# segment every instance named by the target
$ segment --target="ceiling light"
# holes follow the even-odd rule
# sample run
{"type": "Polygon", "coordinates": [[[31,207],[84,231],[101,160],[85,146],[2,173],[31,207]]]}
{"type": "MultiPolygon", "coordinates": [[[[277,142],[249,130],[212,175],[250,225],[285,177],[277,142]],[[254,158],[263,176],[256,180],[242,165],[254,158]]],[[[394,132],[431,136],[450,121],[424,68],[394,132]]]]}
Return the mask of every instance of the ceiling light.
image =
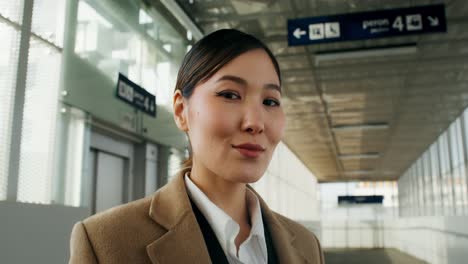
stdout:
{"type": "Polygon", "coordinates": [[[363,154],[343,154],[339,155],[339,158],[342,160],[346,160],[363,159],[376,159],[381,157],[380,153],[367,153],[363,154]]]}
{"type": "Polygon", "coordinates": [[[343,172],[344,175],[349,176],[354,176],[365,175],[369,175],[375,172],[372,170],[356,170],[354,171],[347,171],[343,172]]]}
{"type": "Polygon", "coordinates": [[[341,125],[332,127],[333,132],[346,131],[351,131],[378,130],[384,130],[389,128],[389,127],[388,123],[367,123],[369,124],[349,125],[341,125]]]}
{"type": "Polygon", "coordinates": [[[351,59],[371,57],[385,56],[404,55],[413,54],[417,52],[417,48],[416,43],[409,43],[411,44],[394,45],[355,49],[337,50],[318,52],[315,53],[315,65],[318,66],[322,62],[339,60],[346,59],[351,59]]]}

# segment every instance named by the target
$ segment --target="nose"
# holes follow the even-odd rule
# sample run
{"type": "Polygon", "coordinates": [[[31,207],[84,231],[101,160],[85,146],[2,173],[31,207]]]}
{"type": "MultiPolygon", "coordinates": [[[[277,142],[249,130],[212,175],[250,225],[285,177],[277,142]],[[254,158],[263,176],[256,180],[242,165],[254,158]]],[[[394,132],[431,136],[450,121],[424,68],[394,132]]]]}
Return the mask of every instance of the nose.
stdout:
{"type": "Polygon", "coordinates": [[[263,133],[264,129],[264,121],[263,110],[262,108],[257,106],[250,105],[246,107],[242,123],[242,130],[248,133],[252,134],[256,134],[263,133]]]}

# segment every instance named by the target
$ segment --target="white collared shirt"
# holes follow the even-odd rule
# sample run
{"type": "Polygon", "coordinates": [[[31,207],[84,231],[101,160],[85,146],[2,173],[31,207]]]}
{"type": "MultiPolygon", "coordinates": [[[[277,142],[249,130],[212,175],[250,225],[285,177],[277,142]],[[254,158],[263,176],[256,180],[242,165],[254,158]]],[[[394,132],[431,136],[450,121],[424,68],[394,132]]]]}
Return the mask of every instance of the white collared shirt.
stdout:
{"type": "Polygon", "coordinates": [[[246,195],[247,205],[251,219],[251,230],[249,236],[240,246],[237,255],[235,240],[240,230],[239,224],[208,198],[192,181],[186,172],[184,178],[189,196],[207,220],[216,236],[230,264],[246,263],[253,264],[264,264],[268,263],[267,256],[268,258],[260,205],[258,198],[251,190],[247,189],[246,195]]]}

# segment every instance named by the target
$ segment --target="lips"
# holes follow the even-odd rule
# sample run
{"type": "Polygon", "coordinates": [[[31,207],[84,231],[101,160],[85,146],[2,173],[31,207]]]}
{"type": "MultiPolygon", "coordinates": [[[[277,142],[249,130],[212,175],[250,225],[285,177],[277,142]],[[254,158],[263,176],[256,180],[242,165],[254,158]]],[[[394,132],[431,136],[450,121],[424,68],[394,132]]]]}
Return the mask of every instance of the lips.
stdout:
{"type": "Polygon", "coordinates": [[[250,158],[254,158],[258,157],[261,153],[265,151],[265,147],[264,149],[261,145],[249,143],[244,143],[246,144],[234,145],[232,146],[237,150],[244,156],[250,158]]]}

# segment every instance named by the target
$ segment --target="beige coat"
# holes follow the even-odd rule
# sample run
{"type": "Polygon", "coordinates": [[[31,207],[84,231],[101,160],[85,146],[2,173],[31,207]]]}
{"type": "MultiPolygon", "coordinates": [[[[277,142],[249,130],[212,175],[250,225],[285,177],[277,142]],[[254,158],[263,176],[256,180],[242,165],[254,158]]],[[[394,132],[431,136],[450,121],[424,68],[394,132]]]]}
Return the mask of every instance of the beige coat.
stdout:
{"type": "MultiPolygon", "coordinates": [[[[116,207],[88,218],[75,224],[71,236],[71,252],[70,263],[155,263],[164,264],[193,263],[211,263],[208,251],[202,234],[190,204],[183,177],[183,173],[179,173],[176,177],[152,196],[116,207]]],[[[316,237],[309,231],[299,224],[270,210],[260,197],[260,205],[271,234],[279,263],[291,264],[300,263],[325,263],[320,245],[316,237]]]]}

